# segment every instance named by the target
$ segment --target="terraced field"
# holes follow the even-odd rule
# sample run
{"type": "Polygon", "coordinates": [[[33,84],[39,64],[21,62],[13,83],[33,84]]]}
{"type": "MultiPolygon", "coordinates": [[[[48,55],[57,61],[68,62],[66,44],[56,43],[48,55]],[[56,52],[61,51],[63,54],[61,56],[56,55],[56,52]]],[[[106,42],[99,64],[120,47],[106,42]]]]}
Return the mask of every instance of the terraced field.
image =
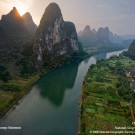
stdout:
{"type": "Polygon", "coordinates": [[[130,84],[131,78],[126,76],[126,70],[132,66],[135,65],[135,61],[132,60],[126,57],[114,57],[109,59],[103,61],[103,60],[99,61],[96,65],[94,65],[90,68],[84,81],[84,83],[82,93],[82,99],[80,107],[80,135],[88,135],[93,131],[117,131],[119,130],[115,128],[117,127],[123,127],[132,126],[133,118],[131,117],[132,113],[131,111],[133,108],[133,115],[135,111],[134,108],[135,104],[134,103],[135,95],[133,91],[131,91],[130,84]]]}

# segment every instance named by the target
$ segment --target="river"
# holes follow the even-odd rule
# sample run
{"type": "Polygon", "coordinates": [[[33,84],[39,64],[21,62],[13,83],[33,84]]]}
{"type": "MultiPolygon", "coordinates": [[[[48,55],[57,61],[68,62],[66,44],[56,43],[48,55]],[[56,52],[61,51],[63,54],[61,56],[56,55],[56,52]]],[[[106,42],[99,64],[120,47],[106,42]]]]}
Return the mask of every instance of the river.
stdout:
{"type": "Polygon", "coordinates": [[[118,55],[123,51],[121,51],[114,52],[108,53],[100,53],[96,55],[86,59],[80,63],[70,64],[63,67],[50,72],[42,77],[31,89],[31,91],[16,105],[0,120],[0,127],[5,127],[9,126],[14,127],[21,127],[21,129],[12,130],[10,129],[5,130],[1,129],[0,130],[0,135],[77,135],[78,125],[79,98],[81,93],[82,86],[84,78],[88,70],[90,65],[95,64],[97,60],[102,59],[108,58],[113,55],[118,55]]]}

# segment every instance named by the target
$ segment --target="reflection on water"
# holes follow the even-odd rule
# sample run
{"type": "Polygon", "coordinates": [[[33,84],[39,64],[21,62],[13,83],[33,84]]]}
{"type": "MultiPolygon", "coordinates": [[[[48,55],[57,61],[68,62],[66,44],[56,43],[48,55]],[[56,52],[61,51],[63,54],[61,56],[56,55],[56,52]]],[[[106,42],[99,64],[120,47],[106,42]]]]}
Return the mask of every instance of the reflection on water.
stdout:
{"type": "Polygon", "coordinates": [[[107,53],[106,56],[107,59],[111,57],[112,56],[117,55],[115,56],[119,56],[119,53],[120,55],[123,51],[127,51],[127,49],[119,51],[118,51],[107,53]]]}
{"type": "MultiPolygon", "coordinates": [[[[92,57],[88,58],[85,60],[78,64],[74,64],[66,65],[65,67],[57,69],[51,72],[44,76],[35,84],[30,92],[23,99],[20,103],[14,110],[8,112],[7,115],[0,120],[0,127],[7,126],[22,127],[22,129],[20,130],[0,130],[0,135],[77,135],[78,123],[79,98],[81,91],[84,78],[88,70],[90,65],[95,64],[96,64],[96,60],[102,59],[106,57],[105,53],[100,53],[92,57]]],[[[108,53],[107,55],[108,57],[112,54],[108,53]]]]}
{"type": "Polygon", "coordinates": [[[94,56],[96,60],[99,60],[107,58],[106,57],[106,53],[99,53],[95,55],[94,56]]]}
{"type": "Polygon", "coordinates": [[[85,63],[87,64],[89,62],[89,58],[87,59],[85,59],[84,62],[85,63]]]}
{"type": "Polygon", "coordinates": [[[57,106],[60,106],[63,100],[65,91],[66,89],[71,90],[74,85],[75,80],[77,75],[78,68],[78,64],[72,64],[68,65],[66,67],[60,68],[51,72],[46,75],[41,79],[40,79],[36,85],[36,86],[40,91],[41,96],[44,98],[48,98],[51,102],[57,106]]]}

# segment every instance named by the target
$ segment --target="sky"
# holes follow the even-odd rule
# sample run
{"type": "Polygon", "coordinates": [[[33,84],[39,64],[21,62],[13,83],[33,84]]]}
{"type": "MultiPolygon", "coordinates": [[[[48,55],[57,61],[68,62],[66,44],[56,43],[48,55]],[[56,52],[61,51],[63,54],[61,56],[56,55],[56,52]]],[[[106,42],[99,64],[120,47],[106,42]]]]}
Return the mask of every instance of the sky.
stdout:
{"type": "Polygon", "coordinates": [[[26,12],[30,12],[33,18],[34,22],[39,26],[40,20],[44,12],[46,7],[52,2],[56,2],[60,7],[65,21],[72,21],[76,25],[77,31],[83,30],[86,25],[90,25],[91,29],[93,28],[97,29],[100,27],[109,27],[110,31],[117,34],[121,35],[126,34],[135,34],[135,0],[0,0],[0,18],[3,14],[7,14],[13,7],[14,5],[18,10],[21,15],[22,15],[26,12]]]}

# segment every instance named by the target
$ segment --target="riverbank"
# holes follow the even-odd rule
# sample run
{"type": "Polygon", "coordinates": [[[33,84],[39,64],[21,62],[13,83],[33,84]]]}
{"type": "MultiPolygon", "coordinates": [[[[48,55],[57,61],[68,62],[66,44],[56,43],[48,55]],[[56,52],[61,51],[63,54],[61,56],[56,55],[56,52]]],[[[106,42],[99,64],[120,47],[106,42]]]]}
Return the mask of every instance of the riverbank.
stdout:
{"type": "Polygon", "coordinates": [[[89,70],[85,78],[83,85],[81,101],[80,106],[80,125],[79,134],[82,135],[86,134],[86,135],[90,134],[94,131],[116,131],[118,130],[114,128],[116,127],[133,126],[132,124],[133,120],[132,120],[134,108],[135,108],[135,104],[130,105],[134,98],[135,98],[135,94],[134,93],[131,89],[130,84],[131,78],[127,76],[126,72],[131,66],[135,65],[135,61],[132,60],[126,57],[114,57],[109,59],[105,60],[98,61],[96,65],[92,65],[89,70]]]}
{"type": "MultiPolygon", "coordinates": [[[[17,80],[15,79],[11,80],[7,83],[0,83],[0,118],[2,118],[14,105],[18,103],[18,101],[24,97],[24,95],[25,95],[29,92],[31,88],[40,78],[41,77],[51,71],[56,69],[56,67],[51,67],[53,68],[49,67],[51,68],[46,69],[46,71],[42,70],[30,76],[26,79],[21,79],[21,78],[17,80]]],[[[79,63],[88,57],[89,57],[97,52],[92,52],[88,54],[84,52],[82,52],[82,53],[78,55],[79,54],[75,54],[72,59],[71,62],[64,63],[63,65],[60,65],[60,67],[64,66],[71,63],[79,63]]],[[[57,68],[59,68],[58,66],[57,68]]]]}
{"type": "Polygon", "coordinates": [[[13,80],[8,83],[1,85],[1,89],[2,88],[4,89],[0,91],[0,118],[2,118],[14,105],[18,103],[19,100],[23,98],[25,94],[27,94],[30,90],[30,89],[36,82],[40,77],[40,76],[38,73],[34,75],[29,77],[27,80],[13,80]]]}

